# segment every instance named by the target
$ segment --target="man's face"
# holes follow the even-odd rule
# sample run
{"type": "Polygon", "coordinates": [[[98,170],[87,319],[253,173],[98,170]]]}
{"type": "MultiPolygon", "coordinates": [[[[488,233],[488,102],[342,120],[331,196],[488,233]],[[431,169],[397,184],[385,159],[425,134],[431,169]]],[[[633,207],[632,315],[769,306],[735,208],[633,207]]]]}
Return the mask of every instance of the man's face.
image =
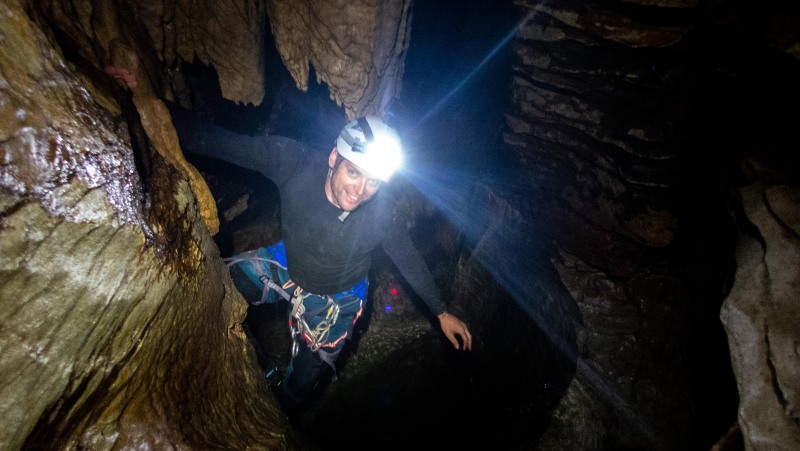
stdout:
{"type": "Polygon", "coordinates": [[[381,181],[373,177],[346,159],[340,159],[337,163],[338,152],[334,149],[329,158],[329,165],[331,171],[326,184],[326,193],[330,202],[345,211],[353,211],[360,205],[373,197],[381,186],[381,181]]]}

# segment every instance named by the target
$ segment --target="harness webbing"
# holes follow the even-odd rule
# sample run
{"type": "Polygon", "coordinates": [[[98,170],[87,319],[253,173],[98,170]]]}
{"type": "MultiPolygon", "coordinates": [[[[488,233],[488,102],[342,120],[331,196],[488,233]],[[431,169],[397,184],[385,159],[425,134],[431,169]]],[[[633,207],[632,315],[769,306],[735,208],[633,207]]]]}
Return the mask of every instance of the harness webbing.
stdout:
{"type": "Polygon", "coordinates": [[[262,295],[260,300],[250,304],[255,305],[260,305],[266,302],[270,288],[288,301],[292,300],[290,296],[281,286],[276,283],[262,270],[262,266],[252,262],[267,262],[280,267],[286,271],[286,268],[275,260],[259,257],[255,253],[255,251],[249,251],[236,256],[222,259],[226,263],[228,267],[240,262],[245,261],[251,262],[253,267],[259,278],[264,284],[262,295]]]}
{"type": "MultiPolygon", "coordinates": [[[[308,345],[311,352],[317,352],[321,359],[334,370],[334,379],[336,375],[335,361],[341,350],[337,345],[348,336],[347,332],[333,341],[328,341],[331,329],[338,321],[342,309],[363,301],[360,297],[341,305],[334,300],[334,296],[328,295],[320,296],[326,300],[325,305],[307,312],[304,302],[309,296],[318,296],[308,292],[289,280],[281,286],[274,279],[278,279],[276,272],[276,267],[287,270],[285,266],[275,260],[258,256],[255,249],[223,260],[229,267],[245,261],[249,262],[257,277],[264,285],[260,300],[250,304],[256,306],[267,302],[270,290],[274,291],[293,305],[289,319],[292,341],[292,357],[296,356],[299,350],[299,339],[303,339],[308,345]],[[314,328],[309,327],[308,321],[324,313],[324,316],[314,328]],[[270,263],[272,279],[265,271],[264,266],[260,262],[270,263]],[[287,290],[295,286],[293,294],[289,294],[287,290]],[[322,348],[330,348],[322,352],[318,352],[322,348]]],[[[355,322],[361,315],[360,308],[352,321],[355,322]]]]}
{"type": "MultiPolygon", "coordinates": [[[[334,301],[333,297],[329,295],[325,296],[326,304],[320,308],[306,312],[303,300],[312,294],[307,292],[298,286],[291,301],[293,306],[290,322],[290,328],[292,335],[292,357],[296,357],[299,351],[299,339],[303,338],[312,352],[317,352],[321,360],[332,368],[334,381],[337,377],[335,362],[342,349],[337,345],[347,337],[348,332],[333,341],[327,342],[331,328],[338,320],[341,309],[356,303],[362,303],[361,299],[357,298],[350,302],[340,305],[334,301]],[[312,329],[306,320],[315,317],[325,311],[325,317],[312,329]],[[322,348],[332,348],[323,352],[319,352],[322,348]]],[[[361,309],[354,317],[353,323],[359,318],[361,309]]]]}
{"type": "Polygon", "coordinates": [[[303,300],[311,294],[297,287],[292,300],[293,307],[291,316],[295,319],[293,330],[303,338],[307,342],[310,349],[315,352],[321,347],[334,347],[343,337],[333,342],[326,343],[331,327],[337,322],[342,307],[346,307],[361,300],[353,301],[343,306],[336,303],[330,295],[325,296],[326,304],[318,309],[306,312],[303,300]],[[306,319],[313,318],[325,311],[325,317],[312,329],[308,324],[306,319]]]}

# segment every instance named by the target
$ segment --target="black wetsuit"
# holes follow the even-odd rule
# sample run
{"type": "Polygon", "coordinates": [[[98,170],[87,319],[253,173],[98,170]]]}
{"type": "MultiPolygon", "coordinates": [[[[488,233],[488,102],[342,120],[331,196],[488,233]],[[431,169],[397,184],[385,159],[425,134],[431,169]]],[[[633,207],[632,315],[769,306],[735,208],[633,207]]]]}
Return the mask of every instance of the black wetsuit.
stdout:
{"type": "Polygon", "coordinates": [[[328,201],[324,188],[327,178],[327,153],[310,151],[297,141],[285,137],[240,135],[199,120],[195,114],[173,107],[171,110],[182,148],[186,151],[223,160],[260,173],[273,181],[279,189],[281,201],[282,237],[286,251],[288,271],[293,281],[307,291],[321,295],[338,293],[349,289],[366,278],[371,262],[372,251],[380,244],[408,283],[427,305],[433,314],[437,315],[446,311],[440,293],[420,253],[414,246],[394,198],[382,189],[342,220],[340,216],[343,211],[328,201]]]}

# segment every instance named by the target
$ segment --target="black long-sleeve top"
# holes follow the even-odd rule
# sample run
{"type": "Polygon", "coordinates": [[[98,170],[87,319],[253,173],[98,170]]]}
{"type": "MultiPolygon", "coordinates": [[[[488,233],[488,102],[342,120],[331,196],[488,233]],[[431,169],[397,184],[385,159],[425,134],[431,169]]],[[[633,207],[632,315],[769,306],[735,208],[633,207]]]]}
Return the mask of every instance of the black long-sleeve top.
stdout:
{"type": "Polygon", "coordinates": [[[414,246],[394,198],[383,190],[379,190],[371,199],[350,213],[344,220],[340,220],[342,210],[330,203],[325,194],[328,167],[327,154],[309,151],[299,142],[286,137],[262,135],[256,136],[240,135],[200,120],[195,114],[172,107],[171,111],[181,145],[185,151],[223,160],[260,173],[273,181],[278,187],[281,200],[282,237],[286,251],[288,271],[293,281],[306,290],[316,294],[335,294],[349,289],[366,277],[370,267],[372,251],[380,244],[404,277],[433,313],[437,315],[446,311],[440,293],[420,253],[414,246]]]}

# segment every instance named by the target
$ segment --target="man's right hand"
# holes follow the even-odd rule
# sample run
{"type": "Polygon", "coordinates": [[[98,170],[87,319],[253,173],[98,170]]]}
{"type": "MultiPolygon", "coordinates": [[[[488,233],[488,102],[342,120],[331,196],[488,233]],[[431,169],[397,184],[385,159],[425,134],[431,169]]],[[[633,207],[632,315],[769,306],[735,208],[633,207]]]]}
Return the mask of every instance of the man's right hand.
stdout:
{"type": "Polygon", "coordinates": [[[471,350],[472,342],[472,337],[465,323],[463,322],[457,317],[447,312],[438,315],[442,331],[455,348],[456,349],[471,350]],[[458,335],[463,343],[463,347],[461,347],[457,337],[458,335]]]}

